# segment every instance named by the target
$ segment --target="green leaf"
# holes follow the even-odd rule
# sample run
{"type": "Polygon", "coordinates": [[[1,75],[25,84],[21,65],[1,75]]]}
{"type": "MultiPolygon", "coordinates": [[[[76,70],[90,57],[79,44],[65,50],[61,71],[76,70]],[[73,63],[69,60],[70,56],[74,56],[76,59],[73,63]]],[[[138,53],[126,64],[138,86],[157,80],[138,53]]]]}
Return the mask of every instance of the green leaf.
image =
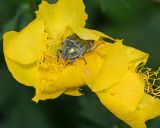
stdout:
{"type": "Polygon", "coordinates": [[[108,16],[114,20],[116,22],[122,22],[122,21],[126,23],[127,22],[132,22],[144,14],[148,10],[149,2],[145,0],[114,0],[116,1],[112,0],[99,0],[99,3],[103,12],[108,14],[108,16]]]}

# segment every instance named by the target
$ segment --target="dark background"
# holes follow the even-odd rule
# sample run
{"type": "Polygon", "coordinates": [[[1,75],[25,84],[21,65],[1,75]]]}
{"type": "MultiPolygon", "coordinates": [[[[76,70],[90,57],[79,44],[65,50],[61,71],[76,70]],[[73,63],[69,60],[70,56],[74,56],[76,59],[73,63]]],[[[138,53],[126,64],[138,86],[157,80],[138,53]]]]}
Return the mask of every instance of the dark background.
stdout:
{"type": "MultiPolygon", "coordinates": [[[[29,22],[35,17],[34,12],[37,8],[40,1],[32,0],[0,0],[0,71],[0,128],[128,128],[128,126],[117,118],[112,114],[104,107],[101,104],[98,99],[87,87],[82,90],[87,94],[85,96],[79,97],[74,97],[63,95],[58,98],[54,100],[50,100],[42,101],[37,104],[30,100],[34,95],[34,89],[23,85],[15,81],[9,72],[4,61],[2,37],[3,33],[9,30],[14,30],[19,31],[29,22]]],[[[147,65],[156,68],[160,65],[160,0],[85,0],[86,10],[89,15],[89,18],[87,22],[87,27],[94,29],[99,30],[115,38],[125,39],[124,44],[132,46],[149,53],[150,54],[150,58],[147,65]]],[[[147,122],[148,128],[160,128],[160,118],[156,118],[147,122]]]]}

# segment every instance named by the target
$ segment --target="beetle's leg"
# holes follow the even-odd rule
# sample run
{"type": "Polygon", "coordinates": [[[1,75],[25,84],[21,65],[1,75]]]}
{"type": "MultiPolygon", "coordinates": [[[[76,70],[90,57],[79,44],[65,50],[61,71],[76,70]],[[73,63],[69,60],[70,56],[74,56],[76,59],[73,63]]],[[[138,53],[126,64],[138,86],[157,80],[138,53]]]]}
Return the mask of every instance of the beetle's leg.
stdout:
{"type": "Polygon", "coordinates": [[[84,57],[81,58],[84,60],[86,66],[87,62],[84,57]]]}
{"type": "Polygon", "coordinates": [[[57,60],[58,63],[59,59],[62,55],[62,50],[58,49],[56,52],[57,60]]]}
{"type": "Polygon", "coordinates": [[[74,58],[75,59],[70,59],[70,61],[65,65],[73,64],[74,63],[76,59],[74,58]]]}
{"type": "Polygon", "coordinates": [[[81,57],[84,61],[86,66],[87,62],[86,60],[83,56],[79,56],[80,59],[81,57]]]}
{"type": "Polygon", "coordinates": [[[101,44],[105,44],[105,42],[103,42],[95,46],[89,48],[86,52],[90,52],[94,50],[100,46],[101,44]]]}

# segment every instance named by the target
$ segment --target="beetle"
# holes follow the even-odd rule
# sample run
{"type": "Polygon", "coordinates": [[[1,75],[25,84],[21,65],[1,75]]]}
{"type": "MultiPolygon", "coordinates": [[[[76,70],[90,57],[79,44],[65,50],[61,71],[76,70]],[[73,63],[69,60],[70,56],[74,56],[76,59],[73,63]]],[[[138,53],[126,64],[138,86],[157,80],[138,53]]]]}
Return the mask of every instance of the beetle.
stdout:
{"type": "Polygon", "coordinates": [[[94,41],[92,40],[85,40],[81,39],[78,35],[74,34],[70,36],[65,39],[63,43],[62,50],[58,49],[57,52],[58,61],[61,55],[61,58],[65,61],[69,60],[68,64],[70,64],[74,63],[77,58],[83,58],[85,62],[85,64],[87,64],[86,60],[83,57],[85,54],[86,53],[93,51],[97,46],[95,48],[94,43],[94,41]]]}

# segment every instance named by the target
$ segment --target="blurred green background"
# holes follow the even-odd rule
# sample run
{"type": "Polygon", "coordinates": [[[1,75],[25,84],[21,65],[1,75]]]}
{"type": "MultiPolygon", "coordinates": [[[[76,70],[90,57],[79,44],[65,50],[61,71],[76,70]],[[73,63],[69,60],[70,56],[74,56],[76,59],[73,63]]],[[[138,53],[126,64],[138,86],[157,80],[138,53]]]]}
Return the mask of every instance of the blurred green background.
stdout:
{"type": "MultiPolygon", "coordinates": [[[[41,0],[0,0],[0,47],[0,128],[129,128],[127,125],[117,118],[104,107],[101,104],[96,96],[90,92],[89,88],[84,88],[83,91],[87,95],[80,97],[74,97],[63,95],[58,98],[54,100],[50,100],[42,101],[37,104],[30,100],[34,94],[34,89],[24,86],[19,83],[15,81],[9,72],[5,63],[3,53],[3,41],[2,37],[3,33],[10,30],[14,30],[19,31],[28,23],[35,17],[34,12],[37,8],[41,0]]],[[[99,30],[106,33],[112,37],[116,38],[125,39],[124,44],[132,46],[142,50],[150,54],[150,58],[148,62],[148,65],[154,68],[160,67],[160,0],[84,0],[86,6],[86,10],[89,15],[89,18],[87,22],[87,27],[99,30]]],[[[147,122],[148,128],[160,128],[160,118],[156,118],[147,122]]],[[[51,2],[55,2],[52,0],[48,1],[51,2]]]]}

